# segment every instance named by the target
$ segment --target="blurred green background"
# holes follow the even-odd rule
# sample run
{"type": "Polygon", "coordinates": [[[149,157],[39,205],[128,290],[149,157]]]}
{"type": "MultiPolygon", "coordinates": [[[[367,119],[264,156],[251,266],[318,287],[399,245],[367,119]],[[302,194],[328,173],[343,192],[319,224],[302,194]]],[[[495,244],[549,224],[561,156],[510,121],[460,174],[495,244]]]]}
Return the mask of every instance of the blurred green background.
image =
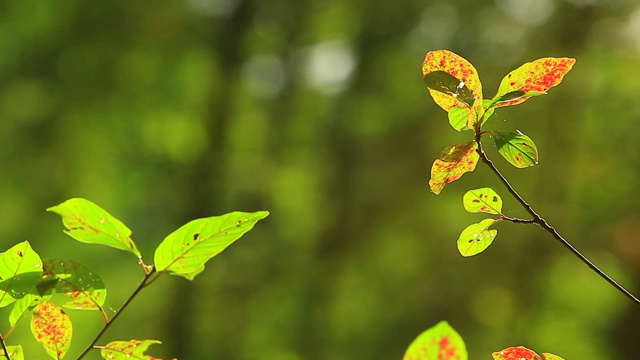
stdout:
{"type": "MultiPolygon", "coordinates": [[[[270,210],[272,215],[213,261],[195,281],[165,276],[142,293],[102,340],[158,339],[164,342],[149,352],[170,359],[400,359],[408,345],[421,331],[445,319],[465,338],[471,359],[489,359],[491,352],[519,344],[572,359],[636,359],[640,329],[640,309],[602,280],[545,233],[534,226],[501,223],[495,244],[481,255],[465,259],[458,254],[455,241],[464,227],[484,217],[464,212],[461,201],[464,190],[491,185],[505,198],[505,212],[512,216],[527,216],[483,165],[434,196],[427,186],[431,164],[446,145],[470,141],[471,134],[455,132],[423,86],[420,69],[426,51],[447,48],[470,60],[480,72],[486,97],[492,97],[502,77],[522,63],[546,56],[574,56],[578,62],[559,87],[515,107],[499,109],[486,127],[522,131],[535,139],[540,151],[540,165],[522,170],[513,169],[492,149],[489,153],[526,199],[578,248],[636,294],[640,293],[640,132],[640,5],[637,1],[609,0],[384,1],[336,0],[32,1],[0,1],[0,238],[4,249],[27,238],[42,257],[75,258],[101,274],[109,290],[108,306],[116,309],[142,278],[134,257],[116,250],[74,242],[61,232],[60,218],[43,210],[72,197],[85,197],[101,205],[132,228],[133,237],[149,263],[156,245],[171,231],[192,219],[235,211],[270,210]]],[[[101,314],[69,311],[76,327],[69,359],[78,354],[101,325],[101,314]]],[[[25,345],[28,359],[48,358],[29,334],[25,319],[7,341],[25,345]]],[[[0,330],[7,331],[9,321],[1,320],[0,330]]]]}

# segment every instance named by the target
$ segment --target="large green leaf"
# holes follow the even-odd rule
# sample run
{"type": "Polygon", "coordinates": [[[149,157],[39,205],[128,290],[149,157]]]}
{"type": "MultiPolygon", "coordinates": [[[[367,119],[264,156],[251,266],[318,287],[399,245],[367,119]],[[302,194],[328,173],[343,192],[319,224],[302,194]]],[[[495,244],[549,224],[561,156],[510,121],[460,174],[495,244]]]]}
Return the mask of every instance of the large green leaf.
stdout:
{"type": "MultiPolygon", "coordinates": [[[[7,350],[9,354],[9,358],[12,360],[23,360],[25,359],[23,350],[21,346],[20,345],[16,345],[14,346],[7,346],[7,350]]],[[[0,350],[0,360],[5,359],[7,359],[3,351],[0,350]]]]}
{"type": "Polygon", "coordinates": [[[39,256],[31,247],[28,241],[24,241],[12,247],[0,255],[0,307],[6,306],[34,291],[36,285],[40,282],[42,274],[42,262],[39,256]]]}
{"type": "Polygon", "coordinates": [[[114,341],[107,344],[100,352],[103,359],[112,360],[161,360],[152,356],[143,354],[146,352],[150,345],[156,344],[160,344],[161,342],[157,340],[132,340],[130,341],[114,341]]]}
{"type": "Polygon", "coordinates": [[[479,223],[473,224],[464,229],[457,241],[457,244],[460,254],[466,257],[472,256],[482,252],[491,245],[497,233],[497,229],[489,229],[489,227],[497,221],[494,219],[484,219],[479,223]]]}
{"type": "Polygon", "coordinates": [[[473,213],[483,212],[493,214],[501,214],[502,205],[503,203],[501,197],[491,188],[486,187],[467,191],[463,197],[463,205],[466,211],[473,213]]]}
{"type": "Polygon", "coordinates": [[[122,222],[111,215],[106,211],[90,201],[82,198],[74,198],[52,207],[48,208],[47,210],[58,214],[62,217],[62,221],[66,228],[65,232],[70,236],[78,241],[86,243],[101,244],[130,252],[139,258],[141,255],[131,237],[131,230],[126,227],[122,222]]]}
{"type": "Polygon", "coordinates": [[[461,337],[446,321],[442,321],[435,326],[421,333],[411,344],[404,355],[403,360],[466,360],[468,356],[465,344],[461,337]]]}
{"type": "Polygon", "coordinates": [[[504,132],[494,132],[494,142],[500,154],[510,163],[514,166],[520,168],[529,167],[538,164],[538,151],[536,146],[532,139],[522,133],[504,132]]]}
{"type": "Polygon", "coordinates": [[[30,326],[34,338],[44,347],[46,352],[54,359],[62,359],[68,351],[72,336],[72,324],[68,315],[60,308],[56,305],[47,301],[43,301],[34,308],[30,326]]]}
{"type": "Polygon", "coordinates": [[[206,218],[194,220],[181,227],[166,237],[155,251],[154,259],[156,270],[168,272],[191,280],[198,274],[203,271],[207,261],[218,254],[252,228],[260,220],[268,216],[270,212],[264,211],[259,211],[254,213],[234,212],[220,216],[206,218]]]}
{"type": "Polygon", "coordinates": [[[429,183],[430,188],[433,193],[438,195],[446,184],[450,183],[460,178],[463,174],[474,170],[479,159],[477,151],[477,144],[473,141],[465,145],[453,145],[445,148],[439,159],[434,160],[431,170],[431,177],[429,183]]]}
{"type": "Polygon", "coordinates": [[[53,288],[55,292],[64,294],[72,299],[63,305],[66,308],[81,310],[101,310],[106,300],[107,291],[101,278],[94,273],[85,266],[73,260],[47,259],[43,260],[44,267],[43,282],[52,281],[56,283],[53,288]]]}

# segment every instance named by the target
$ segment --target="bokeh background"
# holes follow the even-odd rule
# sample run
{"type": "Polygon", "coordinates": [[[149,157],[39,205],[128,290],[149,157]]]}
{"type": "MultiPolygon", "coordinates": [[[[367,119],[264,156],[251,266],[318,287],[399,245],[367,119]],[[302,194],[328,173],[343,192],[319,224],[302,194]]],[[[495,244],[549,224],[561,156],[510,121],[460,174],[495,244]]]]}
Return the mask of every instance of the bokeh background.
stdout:
{"type": "MultiPolygon", "coordinates": [[[[492,150],[488,150],[522,195],[578,248],[636,294],[640,293],[640,132],[640,2],[609,0],[386,1],[338,0],[22,1],[0,2],[0,242],[4,249],[28,238],[43,258],[76,258],[102,276],[109,290],[109,308],[117,308],[142,278],[136,259],[125,252],[74,242],[63,234],[60,218],[43,210],[74,196],[89,198],[128,224],[148,263],[162,238],[191,219],[235,211],[270,210],[272,215],[207,265],[207,270],[192,282],[166,275],[142,293],[102,340],[160,339],[149,352],[165,359],[400,359],[408,345],[421,331],[445,319],[465,338],[471,359],[489,359],[491,352],[519,344],[572,359],[636,359],[640,329],[640,309],[602,280],[545,233],[534,226],[501,223],[495,244],[478,257],[462,258],[454,243],[464,227],[484,217],[464,212],[461,201],[464,190],[491,185],[505,197],[505,211],[512,216],[527,216],[483,165],[435,197],[427,186],[432,162],[448,144],[469,142],[470,133],[458,133],[449,126],[445,112],[434,104],[422,82],[420,68],[426,51],[447,48],[469,59],[479,71],[487,97],[492,97],[503,75],[525,62],[548,56],[574,56],[578,62],[559,87],[515,107],[499,109],[486,126],[506,131],[518,129],[532,137],[540,148],[540,165],[522,170],[513,169],[492,150]]],[[[76,357],[101,326],[101,315],[69,310],[76,328],[68,359],[76,357]]],[[[24,318],[7,342],[24,344],[29,359],[48,358],[29,334],[24,318]]],[[[8,330],[8,309],[3,309],[0,330],[8,330]]]]}

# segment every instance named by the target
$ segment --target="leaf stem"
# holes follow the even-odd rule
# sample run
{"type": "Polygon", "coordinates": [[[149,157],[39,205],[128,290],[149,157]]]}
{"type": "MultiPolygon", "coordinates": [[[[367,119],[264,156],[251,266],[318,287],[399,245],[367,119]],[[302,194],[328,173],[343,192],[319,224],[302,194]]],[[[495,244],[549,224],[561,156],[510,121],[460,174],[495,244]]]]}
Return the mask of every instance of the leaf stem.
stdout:
{"type": "MultiPolygon", "coordinates": [[[[485,153],[481,141],[482,133],[476,130],[475,139],[478,146],[477,151],[482,160],[498,177],[505,186],[509,192],[525,209],[533,218],[529,223],[534,223],[551,234],[553,238],[557,240],[591,269],[615,288],[637,304],[640,305],[640,300],[599,268],[564,238],[560,235],[556,229],[552,226],[531,207],[529,203],[519,194],[498,169],[493,162],[485,153]]],[[[506,218],[506,220],[510,220],[514,222],[526,222],[520,221],[525,219],[514,219],[506,218]]]]}
{"type": "Polygon", "coordinates": [[[10,360],[10,355],[5,342],[4,338],[0,333],[0,344],[7,360],[10,360]]]}

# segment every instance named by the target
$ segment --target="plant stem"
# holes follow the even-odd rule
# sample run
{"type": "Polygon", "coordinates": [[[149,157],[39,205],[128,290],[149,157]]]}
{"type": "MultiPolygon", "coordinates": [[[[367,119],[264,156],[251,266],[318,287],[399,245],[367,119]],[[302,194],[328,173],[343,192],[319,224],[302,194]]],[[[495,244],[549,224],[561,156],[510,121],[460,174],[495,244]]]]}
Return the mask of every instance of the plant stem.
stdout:
{"type": "Polygon", "coordinates": [[[504,176],[498,169],[493,162],[485,153],[481,141],[482,132],[476,131],[475,140],[478,146],[477,152],[482,160],[499,178],[506,187],[511,195],[518,201],[533,218],[531,222],[539,226],[551,234],[553,238],[557,240],[602,278],[638,305],[640,305],[640,300],[599,268],[558,233],[556,229],[552,226],[532,208],[512,186],[504,176]]]}
{"type": "Polygon", "coordinates": [[[76,360],[81,360],[85,356],[92,350],[103,334],[107,331],[110,326],[119,316],[123,311],[137,295],[146,285],[151,276],[155,273],[155,268],[146,273],[143,279],[138,286],[133,292],[126,300],[116,312],[111,319],[111,320],[106,323],[100,331],[91,342],[79,356],[76,360]]]}
{"type": "Polygon", "coordinates": [[[3,336],[0,333],[0,344],[5,355],[6,359],[6,360],[10,360],[10,357],[9,352],[7,349],[7,347],[3,336]]]}

